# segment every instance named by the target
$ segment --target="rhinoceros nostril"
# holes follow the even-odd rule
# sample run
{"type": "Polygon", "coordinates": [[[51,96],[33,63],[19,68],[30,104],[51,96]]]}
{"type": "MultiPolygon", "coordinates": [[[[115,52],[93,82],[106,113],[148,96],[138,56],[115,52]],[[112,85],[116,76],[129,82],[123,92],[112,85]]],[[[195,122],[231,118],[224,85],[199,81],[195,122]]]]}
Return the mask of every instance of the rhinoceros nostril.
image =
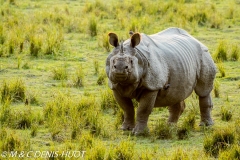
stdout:
{"type": "Polygon", "coordinates": [[[114,66],[115,70],[117,68],[115,64],[114,66]]]}
{"type": "Polygon", "coordinates": [[[125,69],[128,69],[128,66],[126,66],[125,69]]]}

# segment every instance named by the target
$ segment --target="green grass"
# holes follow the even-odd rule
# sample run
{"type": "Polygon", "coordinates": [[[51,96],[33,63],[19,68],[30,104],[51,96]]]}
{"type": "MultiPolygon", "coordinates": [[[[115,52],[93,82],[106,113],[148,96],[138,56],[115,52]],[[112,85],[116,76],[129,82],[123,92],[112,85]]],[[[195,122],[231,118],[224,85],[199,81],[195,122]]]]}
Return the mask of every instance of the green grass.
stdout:
{"type": "MultiPolygon", "coordinates": [[[[182,0],[174,1],[134,0],[118,2],[114,1],[94,0],[87,2],[79,0],[71,1],[30,1],[26,0],[18,1],[14,0],[8,1],[0,0],[0,88],[1,94],[0,115],[0,152],[7,150],[57,150],[61,152],[67,150],[86,150],[86,159],[108,158],[113,159],[159,159],[207,159],[214,158],[209,154],[205,154],[204,144],[206,135],[210,136],[209,142],[215,143],[214,138],[222,139],[216,136],[220,129],[224,130],[230,126],[236,128],[235,132],[239,134],[239,106],[240,102],[239,95],[240,86],[239,51],[240,20],[239,1],[235,0],[210,1],[182,0]],[[210,128],[202,128],[198,126],[200,119],[198,103],[195,93],[186,100],[186,108],[177,125],[172,128],[168,128],[166,121],[169,112],[166,108],[154,109],[149,119],[149,135],[140,137],[133,137],[130,132],[124,132],[120,130],[123,114],[119,109],[109,88],[106,84],[107,80],[105,73],[105,62],[108,52],[112,49],[109,45],[107,33],[116,32],[121,40],[129,38],[129,29],[151,35],[168,27],[180,27],[186,30],[208,47],[216,62],[219,70],[212,95],[214,105],[212,114],[215,125],[210,128]],[[164,129],[171,129],[166,131],[172,135],[165,139],[161,139],[164,129]]],[[[220,159],[238,158],[239,148],[236,143],[240,138],[234,134],[235,140],[231,146],[218,152],[218,148],[213,148],[213,154],[218,154],[220,159]]]]}

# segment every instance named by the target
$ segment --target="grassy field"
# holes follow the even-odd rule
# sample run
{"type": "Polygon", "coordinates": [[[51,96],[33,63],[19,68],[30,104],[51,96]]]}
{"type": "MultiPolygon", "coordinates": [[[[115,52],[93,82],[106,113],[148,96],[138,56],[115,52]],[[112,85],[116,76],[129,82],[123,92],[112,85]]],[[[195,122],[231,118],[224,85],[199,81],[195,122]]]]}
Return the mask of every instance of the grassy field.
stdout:
{"type": "Polygon", "coordinates": [[[240,64],[239,60],[240,52],[240,17],[240,0],[166,0],[162,1],[150,0],[135,0],[111,1],[95,0],[89,1],[77,0],[0,0],[0,138],[0,159],[4,159],[4,155],[10,156],[13,150],[19,152],[13,159],[21,159],[20,151],[25,151],[25,158],[28,151],[34,151],[29,154],[32,159],[71,159],[71,155],[60,156],[63,153],[78,151],[82,154],[74,156],[80,159],[193,159],[240,159],[240,109],[240,64]],[[108,43],[107,32],[115,32],[123,39],[127,39],[129,30],[151,34],[158,32],[169,27],[178,27],[183,28],[206,45],[209,49],[218,69],[212,96],[214,105],[212,113],[215,125],[211,127],[198,127],[200,119],[197,96],[193,94],[186,101],[187,107],[176,126],[167,126],[166,121],[168,117],[168,108],[156,108],[150,116],[149,123],[150,133],[140,137],[132,136],[130,132],[124,132],[119,130],[122,120],[122,112],[118,107],[107,84],[107,78],[105,74],[105,60],[112,48],[108,43]],[[54,156],[50,157],[43,154],[44,151],[52,152],[54,156]]]}

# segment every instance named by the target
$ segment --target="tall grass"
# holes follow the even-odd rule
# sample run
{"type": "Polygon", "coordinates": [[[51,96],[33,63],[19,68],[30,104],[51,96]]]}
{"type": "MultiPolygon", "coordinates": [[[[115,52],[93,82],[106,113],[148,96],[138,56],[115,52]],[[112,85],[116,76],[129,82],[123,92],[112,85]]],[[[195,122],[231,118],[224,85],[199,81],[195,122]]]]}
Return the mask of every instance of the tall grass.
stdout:
{"type": "Polygon", "coordinates": [[[3,80],[3,84],[1,88],[1,102],[4,103],[7,101],[19,102],[19,101],[23,102],[25,101],[26,93],[26,87],[22,79],[18,79],[16,80],[8,82],[4,81],[3,80]]]}
{"type": "Polygon", "coordinates": [[[221,109],[221,119],[224,121],[230,121],[232,119],[233,113],[231,112],[233,112],[231,108],[230,107],[222,106],[221,109]]]}
{"type": "Polygon", "coordinates": [[[218,46],[214,56],[216,60],[225,61],[227,60],[227,42],[222,40],[218,43],[218,46]]]}
{"type": "Polygon", "coordinates": [[[220,97],[220,83],[216,78],[214,81],[214,89],[213,89],[215,97],[218,98],[220,97]]]}
{"type": "Polygon", "coordinates": [[[133,159],[134,155],[134,144],[135,146],[134,142],[133,142],[128,139],[127,140],[123,140],[118,143],[117,146],[112,146],[112,147],[109,152],[107,156],[107,159],[122,159],[129,160],[133,159]]]}
{"type": "Polygon", "coordinates": [[[107,51],[105,52],[110,52],[110,45],[108,39],[108,34],[102,34],[99,38],[98,42],[99,46],[105,49],[107,51]]]}
{"type": "Polygon", "coordinates": [[[48,102],[44,108],[44,116],[47,122],[48,128],[49,128],[52,135],[52,137],[54,137],[60,133],[64,133],[64,129],[68,128],[72,130],[72,138],[76,137],[77,136],[73,134],[81,133],[81,129],[85,129],[89,131],[91,134],[101,136],[99,135],[105,136],[106,134],[104,127],[104,124],[102,120],[102,115],[97,106],[93,97],[83,98],[79,100],[81,101],[76,101],[69,95],[65,95],[62,93],[58,93],[53,100],[48,102]]]}
{"type": "Polygon", "coordinates": [[[30,55],[31,55],[35,57],[38,57],[41,53],[42,44],[42,40],[41,38],[43,37],[37,36],[31,36],[30,43],[30,49],[29,47],[30,55]]]}
{"type": "Polygon", "coordinates": [[[73,86],[79,88],[79,87],[83,87],[84,85],[84,72],[82,66],[81,66],[77,68],[74,75],[73,80],[73,86]]]}
{"type": "Polygon", "coordinates": [[[68,74],[66,65],[62,66],[64,67],[60,66],[62,67],[57,67],[52,70],[53,78],[55,80],[67,80],[68,78],[68,74]]]}
{"type": "Polygon", "coordinates": [[[220,160],[229,159],[240,159],[240,149],[239,145],[235,145],[233,146],[228,150],[220,152],[219,157],[220,160]]]}
{"type": "Polygon", "coordinates": [[[91,148],[90,153],[92,153],[87,155],[87,159],[91,160],[95,160],[100,159],[98,160],[105,159],[105,155],[107,151],[106,147],[104,146],[103,142],[102,142],[99,140],[94,142],[94,146],[91,148]]]}
{"type": "Polygon", "coordinates": [[[101,71],[101,72],[98,76],[97,83],[98,85],[102,85],[106,84],[106,79],[107,77],[105,71],[101,71]]]}
{"type": "Polygon", "coordinates": [[[33,123],[38,124],[40,124],[42,121],[42,117],[33,111],[31,106],[27,106],[24,108],[20,110],[19,109],[15,109],[12,107],[11,107],[9,102],[7,103],[5,103],[0,109],[0,118],[1,126],[9,127],[15,129],[27,129],[31,128],[33,123]]]}
{"type": "Polygon", "coordinates": [[[1,128],[0,131],[0,139],[1,141],[0,146],[0,150],[3,151],[8,151],[6,152],[14,151],[18,151],[29,150],[30,148],[30,141],[28,137],[24,137],[19,134],[18,134],[14,131],[5,128],[1,128]]]}
{"type": "Polygon", "coordinates": [[[184,139],[188,138],[189,135],[191,130],[195,128],[196,116],[194,112],[192,111],[190,111],[186,117],[184,119],[181,125],[177,130],[177,135],[178,139],[184,139]]]}
{"type": "Polygon", "coordinates": [[[97,25],[97,21],[95,17],[91,17],[89,21],[88,28],[90,36],[94,37],[95,36],[97,35],[97,29],[98,31],[97,27],[98,29],[97,25]]]}
{"type": "Polygon", "coordinates": [[[101,98],[101,108],[104,110],[112,109],[113,111],[114,116],[118,111],[119,109],[119,107],[114,97],[113,92],[112,90],[108,88],[108,89],[102,91],[101,98]]]}
{"type": "Polygon", "coordinates": [[[174,126],[172,126],[161,120],[158,120],[155,124],[153,130],[153,135],[158,139],[170,139],[173,137],[173,133],[174,129],[173,131],[174,126]]]}
{"type": "Polygon", "coordinates": [[[94,66],[95,74],[97,75],[99,72],[99,61],[98,60],[94,60],[94,66]]]}
{"type": "Polygon", "coordinates": [[[220,72],[220,78],[227,76],[226,75],[226,70],[224,66],[224,62],[223,64],[220,60],[217,64],[218,71],[220,72]]]}
{"type": "Polygon", "coordinates": [[[213,134],[211,135],[206,135],[205,139],[204,140],[204,151],[209,154],[215,157],[217,157],[219,155],[219,151],[224,150],[225,150],[233,145],[235,141],[235,133],[233,129],[231,128],[225,128],[223,129],[219,129],[215,130],[213,134]]]}
{"type": "Polygon", "coordinates": [[[190,157],[188,153],[187,152],[187,151],[182,150],[184,149],[179,148],[174,152],[173,153],[171,157],[172,160],[178,160],[182,159],[186,160],[190,160],[190,157]]]}
{"type": "Polygon", "coordinates": [[[240,56],[240,49],[238,45],[239,44],[232,44],[231,48],[230,59],[230,60],[234,61],[238,61],[240,56]]]}
{"type": "Polygon", "coordinates": [[[21,12],[16,13],[12,12],[11,14],[5,14],[2,18],[0,32],[0,44],[2,44],[3,48],[0,55],[6,55],[6,56],[15,54],[20,53],[28,53],[34,57],[38,57],[41,55],[57,55],[63,42],[63,33],[62,28],[57,25],[62,22],[61,17],[57,18],[57,14],[48,12],[51,16],[48,15],[48,18],[44,17],[44,13],[39,13],[35,15],[30,16],[29,15],[27,19],[21,12]],[[39,21],[40,21],[45,22],[43,26],[39,21]],[[29,19],[33,21],[29,24],[29,19]],[[3,32],[8,33],[6,36],[3,32]],[[50,16],[53,19],[49,19],[50,16]]]}

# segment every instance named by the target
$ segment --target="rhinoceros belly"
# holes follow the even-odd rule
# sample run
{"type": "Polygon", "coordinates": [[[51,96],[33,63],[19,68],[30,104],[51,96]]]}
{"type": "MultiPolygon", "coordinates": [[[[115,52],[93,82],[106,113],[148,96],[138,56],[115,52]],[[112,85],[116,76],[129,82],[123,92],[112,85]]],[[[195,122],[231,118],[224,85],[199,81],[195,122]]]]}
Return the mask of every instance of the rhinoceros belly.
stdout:
{"type": "Polygon", "coordinates": [[[161,107],[170,106],[180,102],[187,98],[192,92],[194,88],[195,84],[191,84],[191,83],[187,86],[175,86],[169,87],[169,88],[165,90],[165,89],[160,90],[156,99],[155,103],[155,107],[161,107]]]}

